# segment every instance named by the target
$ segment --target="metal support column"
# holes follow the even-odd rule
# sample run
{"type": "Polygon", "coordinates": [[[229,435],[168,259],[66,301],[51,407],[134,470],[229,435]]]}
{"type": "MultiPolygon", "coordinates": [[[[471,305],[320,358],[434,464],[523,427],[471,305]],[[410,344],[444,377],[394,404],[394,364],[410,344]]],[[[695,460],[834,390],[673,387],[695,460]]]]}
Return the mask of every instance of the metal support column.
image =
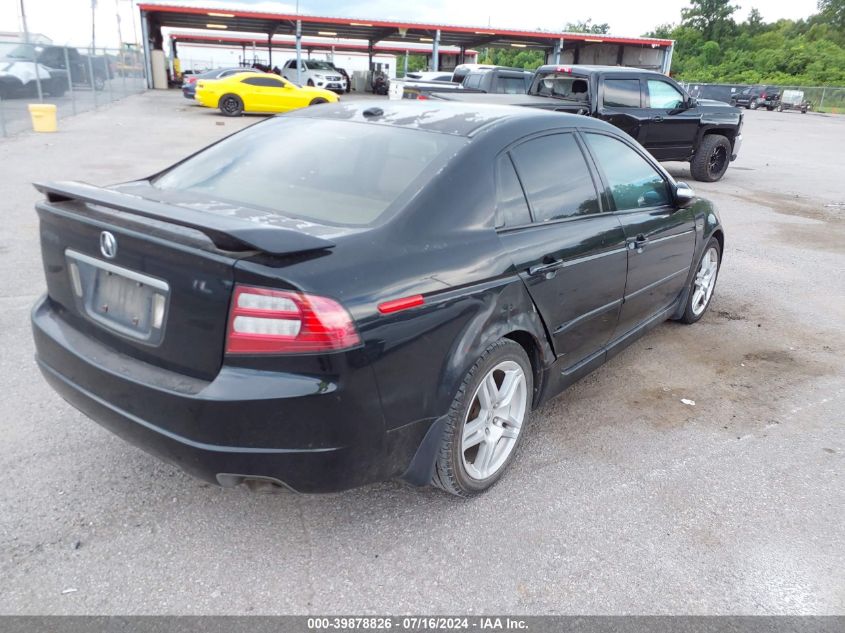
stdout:
{"type": "Polygon", "coordinates": [[[268,67],[271,71],[273,66],[272,61],[272,34],[267,34],[268,60],[268,67]]]}
{"type": "Polygon", "coordinates": [[[370,72],[374,71],[374,64],[373,60],[374,52],[374,43],[371,39],[368,42],[368,69],[370,72]]]}
{"type": "Polygon", "coordinates": [[[431,70],[435,72],[439,71],[439,46],[441,33],[439,29],[435,33],[432,48],[432,66],[431,70]]]}
{"type": "Polygon", "coordinates": [[[143,50],[144,56],[146,85],[148,89],[152,89],[152,68],[148,18],[146,12],[142,11],[141,14],[141,26],[143,50]]]}
{"type": "Polygon", "coordinates": [[[561,62],[561,58],[564,42],[563,38],[561,38],[554,44],[553,51],[553,63],[559,65],[561,62]]]}
{"type": "Polygon", "coordinates": [[[295,45],[296,49],[296,83],[301,85],[301,68],[302,64],[301,57],[301,20],[297,20],[296,23],[295,39],[296,41],[295,45]]]}
{"type": "Polygon", "coordinates": [[[404,69],[403,76],[407,76],[408,72],[409,56],[409,51],[406,49],[404,57],[404,69]]]}
{"type": "Polygon", "coordinates": [[[668,48],[664,50],[664,55],[662,69],[662,73],[668,76],[670,73],[673,54],[674,48],[674,42],[673,40],[668,48]]]}

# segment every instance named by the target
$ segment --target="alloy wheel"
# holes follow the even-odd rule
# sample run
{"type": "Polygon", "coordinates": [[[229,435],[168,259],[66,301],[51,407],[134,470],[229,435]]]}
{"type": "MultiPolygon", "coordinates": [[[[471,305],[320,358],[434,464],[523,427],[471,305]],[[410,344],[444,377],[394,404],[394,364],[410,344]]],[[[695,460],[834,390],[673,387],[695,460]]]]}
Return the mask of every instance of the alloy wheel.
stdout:
{"type": "Polygon", "coordinates": [[[461,452],[464,469],[468,476],[476,480],[484,480],[496,474],[505,463],[515,447],[524,421],[528,395],[526,377],[522,368],[517,362],[506,360],[493,367],[484,377],[473,396],[464,424],[461,439],[461,452]]]}
{"type": "Polygon", "coordinates": [[[711,247],[702,258],[694,280],[694,289],[691,304],[691,308],[694,315],[698,316],[702,314],[708,305],[714,289],[718,272],[719,262],[719,256],[718,251],[715,247],[711,247]]]}
{"type": "Polygon", "coordinates": [[[708,161],[708,167],[711,174],[720,174],[724,168],[728,158],[726,148],[718,145],[713,151],[708,161]]]}

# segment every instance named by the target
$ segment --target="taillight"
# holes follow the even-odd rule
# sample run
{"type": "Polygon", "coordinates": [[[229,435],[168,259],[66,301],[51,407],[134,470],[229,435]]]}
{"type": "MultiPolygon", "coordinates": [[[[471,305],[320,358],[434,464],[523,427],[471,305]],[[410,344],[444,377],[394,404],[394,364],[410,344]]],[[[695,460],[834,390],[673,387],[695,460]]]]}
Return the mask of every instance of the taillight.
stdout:
{"type": "Polygon", "coordinates": [[[343,350],[360,344],[360,339],[351,316],[340,304],[330,298],[296,292],[246,286],[238,284],[235,288],[229,317],[226,346],[226,354],[283,354],[343,350]]]}
{"type": "Polygon", "coordinates": [[[429,100],[429,97],[426,95],[421,93],[417,95],[417,100],[429,100]]]}
{"type": "Polygon", "coordinates": [[[191,84],[195,83],[197,80],[197,78],[193,76],[189,76],[187,80],[188,83],[191,84]]]}

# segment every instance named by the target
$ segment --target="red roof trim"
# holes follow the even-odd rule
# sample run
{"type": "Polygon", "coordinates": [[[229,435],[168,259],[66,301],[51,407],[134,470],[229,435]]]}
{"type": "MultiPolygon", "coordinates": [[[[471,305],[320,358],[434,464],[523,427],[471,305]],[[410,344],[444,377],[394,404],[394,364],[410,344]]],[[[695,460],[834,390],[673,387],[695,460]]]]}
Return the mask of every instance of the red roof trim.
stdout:
{"type": "Polygon", "coordinates": [[[437,30],[456,33],[487,34],[518,38],[539,38],[552,40],[561,38],[580,41],[600,39],[607,43],[667,46],[672,45],[672,40],[649,38],[631,38],[583,33],[559,33],[536,31],[524,31],[462,26],[427,24],[408,22],[393,22],[360,18],[345,18],[246,11],[234,8],[220,8],[185,7],[173,5],[139,4],[139,10],[151,12],[176,13],[206,15],[210,12],[230,13],[238,17],[273,20],[300,20],[304,23],[321,23],[351,26],[364,23],[381,28],[396,28],[433,31],[437,30]]]}
{"type": "MultiPolygon", "coordinates": [[[[266,47],[267,39],[251,38],[242,38],[230,36],[217,37],[209,35],[171,34],[169,39],[189,45],[193,43],[200,45],[204,42],[222,42],[236,44],[254,44],[258,47],[266,47]]],[[[333,47],[338,50],[361,50],[366,52],[368,49],[367,45],[316,41],[303,39],[301,45],[305,47],[330,49],[333,47]]],[[[410,47],[393,46],[382,44],[374,44],[375,53],[396,52],[403,53],[407,50],[410,54],[419,53],[430,53],[432,49],[424,46],[410,47]]],[[[439,50],[443,54],[457,54],[460,49],[454,46],[441,46],[439,50]]],[[[295,45],[295,41],[273,40],[272,43],[275,48],[295,45]]],[[[468,48],[465,52],[469,55],[478,55],[477,51],[468,48]]]]}

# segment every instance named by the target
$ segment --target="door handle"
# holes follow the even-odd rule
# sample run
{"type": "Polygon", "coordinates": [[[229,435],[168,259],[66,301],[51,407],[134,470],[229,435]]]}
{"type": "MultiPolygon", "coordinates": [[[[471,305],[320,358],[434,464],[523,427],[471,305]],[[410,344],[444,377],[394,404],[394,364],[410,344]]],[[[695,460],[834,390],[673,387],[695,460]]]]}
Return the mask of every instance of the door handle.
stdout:
{"type": "Polygon", "coordinates": [[[649,240],[642,233],[635,238],[628,241],[628,248],[631,250],[635,250],[639,252],[646,246],[649,240]]]}
{"type": "Polygon", "coordinates": [[[664,119],[664,117],[660,115],[659,115],[652,117],[652,121],[655,122],[662,122],[664,119]]]}
{"type": "Polygon", "coordinates": [[[543,259],[543,263],[529,267],[528,272],[529,276],[538,276],[556,272],[556,271],[563,263],[563,259],[552,259],[550,256],[543,259]]]}

